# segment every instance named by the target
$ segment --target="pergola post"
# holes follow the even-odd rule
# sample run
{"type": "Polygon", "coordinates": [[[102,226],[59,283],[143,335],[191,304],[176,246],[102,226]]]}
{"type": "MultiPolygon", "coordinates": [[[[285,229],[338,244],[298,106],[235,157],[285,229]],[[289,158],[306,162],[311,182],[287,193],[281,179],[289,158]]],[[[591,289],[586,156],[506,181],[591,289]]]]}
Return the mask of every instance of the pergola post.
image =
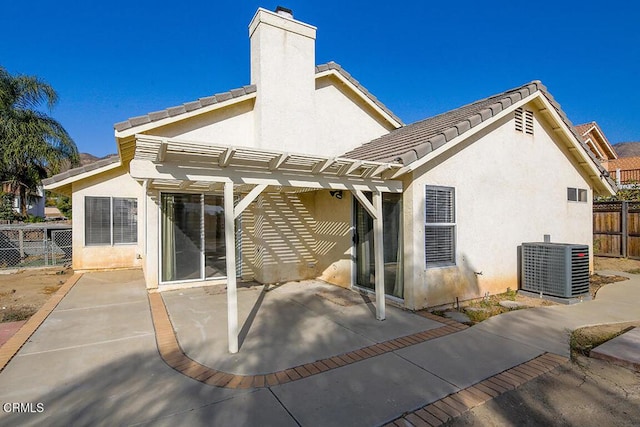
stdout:
{"type": "Polygon", "coordinates": [[[376,318],[379,320],[385,320],[386,316],[385,309],[384,267],[383,223],[382,192],[373,192],[373,205],[377,215],[373,218],[374,238],[374,254],[375,265],[374,269],[375,279],[376,307],[376,318]]]}
{"type": "Polygon", "coordinates": [[[230,353],[238,353],[238,315],[235,250],[236,246],[235,241],[235,228],[234,205],[233,182],[224,182],[224,204],[225,226],[225,244],[226,260],[227,282],[227,299],[228,321],[228,347],[230,353]]]}

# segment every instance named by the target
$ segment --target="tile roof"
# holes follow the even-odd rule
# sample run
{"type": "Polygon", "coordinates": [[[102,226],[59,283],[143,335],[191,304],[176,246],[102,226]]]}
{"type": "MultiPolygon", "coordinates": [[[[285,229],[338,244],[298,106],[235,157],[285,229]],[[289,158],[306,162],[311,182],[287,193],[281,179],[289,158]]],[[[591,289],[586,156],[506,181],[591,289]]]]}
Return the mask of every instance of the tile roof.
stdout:
{"type": "MultiPolygon", "coordinates": [[[[225,92],[202,98],[195,101],[185,103],[179,106],[171,107],[166,109],[140,116],[134,117],[122,122],[117,123],[113,126],[118,131],[123,131],[141,125],[167,118],[176,116],[200,109],[207,106],[253,93],[257,91],[256,85],[247,85],[242,87],[225,92]]],[[[386,113],[399,123],[402,124],[403,122],[363,86],[337,63],[333,62],[328,63],[316,66],[316,74],[330,70],[334,70],[338,72],[346,79],[355,86],[368,98],[386,113]]]]}
{"type": "Polygon", "coordinates": [[[46,179],[42,180],[42,185],[50,185],[81,174],[88,172],[119,162],[120,160],[119,156],[113,156],[103,159],[99,160],[93,163],[83,166],[70,169],[65,172],[58,174],[46,179]]]}
{"type": "MultiPolygon", "coordinates": [[[[439,148],[452,139],[496,115],[504,109],[538,91],[547,91],[540,81],[534,81],[524,85],[435,116],[416,122],[393,131],[344,154],[343,157],[365,160],[373,160],[387,162],[398,162],[406,165],[418,159],[439,148]]],[[[560,113],[559,105],[548,96],[560,113]]]]}
{"type": "Polygon", "coordinates": [[[422,120],[400,128],[369,142],[346,153],[342,157],[351,159],[401,163],[407,165],[438,149],[451,140],[492,117],[517,102],[535,93],[540,91],[556,110],[560,117],[592,160],[602,176],[606,177],[610,185],[614,186],[613,181],[609,178],[606,170],[595,157],[557,102],[540,81],[536,80],[526,84],[469,104],[433,117],[422,120]]]}
{"type": "Polygon", "coordinates": [[[593,127],[593,126],[597,124],[594,121],[587,123],[574,126],[578,134],[582,136],[593,127]]]}
{"type": "Polygon", "coordinates": [[[179,106],[171,107],[166,109],[140,116],[134,117],[122,122],[117,123],[113,126],[118,131],[123,131],[140,125],[183,114],[214,104],[256,92],[256,85],[248,85],[241,88],[233,89],[229,91],[198,99],[198,100],[185,103],[179,106]]]}

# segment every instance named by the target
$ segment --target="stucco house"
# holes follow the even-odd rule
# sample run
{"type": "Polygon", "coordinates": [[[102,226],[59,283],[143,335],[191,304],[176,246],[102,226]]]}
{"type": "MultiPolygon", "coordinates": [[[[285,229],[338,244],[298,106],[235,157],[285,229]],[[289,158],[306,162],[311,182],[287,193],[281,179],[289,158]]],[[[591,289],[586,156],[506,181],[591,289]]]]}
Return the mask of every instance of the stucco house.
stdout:
{"type": "Polygon", "coordinates": [[[115,124],[115,134],[119,157],[53,177],[46,182],[46,189],[72,195],[74,270],[142,267],[149,290],[220,284],[227,285],[229,351],[237,351],[236,277],[266,283],[316,278],[338,286],[376,293],[377,318],[385,319],[385,300],[413,310],[470,299],[517,288],[517,251],[522,242],[539,241],[549,234],[553,241],[590,244],[592,240],[592,195],[614,193],[613,184],[542,83],[535,81],[414,124],[406,125],[335,62],[315,66],[315,27],[293,19],[289,10],[280,8],[275,12],[259,9],[250,24],[251,85],[115,124]]]}

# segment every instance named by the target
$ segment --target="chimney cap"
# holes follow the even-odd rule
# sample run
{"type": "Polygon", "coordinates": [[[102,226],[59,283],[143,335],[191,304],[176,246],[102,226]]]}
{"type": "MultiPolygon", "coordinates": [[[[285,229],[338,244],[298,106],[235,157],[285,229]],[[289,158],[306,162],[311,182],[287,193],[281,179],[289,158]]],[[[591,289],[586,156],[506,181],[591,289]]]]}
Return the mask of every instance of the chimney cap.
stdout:
{"type": "Polygon", "coordinates": [[[275,12],[279,15],[292,19],[293,19],[293,11],[290,9],[279,5],[278,7],[277,5],[275,12]]]}

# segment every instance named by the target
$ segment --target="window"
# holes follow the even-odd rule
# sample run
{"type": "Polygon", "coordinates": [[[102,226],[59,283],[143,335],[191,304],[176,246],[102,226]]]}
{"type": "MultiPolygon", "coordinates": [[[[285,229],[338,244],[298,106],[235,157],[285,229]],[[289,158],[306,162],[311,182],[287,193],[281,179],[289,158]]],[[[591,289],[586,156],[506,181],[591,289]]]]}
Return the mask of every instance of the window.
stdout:
{"type": "Polygon", "coordinates": [[[519,108],[515,110],[515,131],[523,132],[529,135],[533,135],[533,111],[525,110],[523,108],[519,108]]]}
{"type": "Polygon", "coordinates": [[[426,186],[425,199],[425,259],[427,268],[447,266],[455,265],[455,193],[454,188],[449,187],[431,186],[426,186]]]}
{"type": "Polygon", "coordinates": [[[132,198],[90,197],[85,197],[85,245],[90,246],[128,244],[137,243],[137,200],[132,198]]]}
{"type": "Polygon", "coordinates": [[[571,187],[567,188],[567,201],[582,202],[587,202],[587,191],[586,189],[574,188],[571,187]]]}

